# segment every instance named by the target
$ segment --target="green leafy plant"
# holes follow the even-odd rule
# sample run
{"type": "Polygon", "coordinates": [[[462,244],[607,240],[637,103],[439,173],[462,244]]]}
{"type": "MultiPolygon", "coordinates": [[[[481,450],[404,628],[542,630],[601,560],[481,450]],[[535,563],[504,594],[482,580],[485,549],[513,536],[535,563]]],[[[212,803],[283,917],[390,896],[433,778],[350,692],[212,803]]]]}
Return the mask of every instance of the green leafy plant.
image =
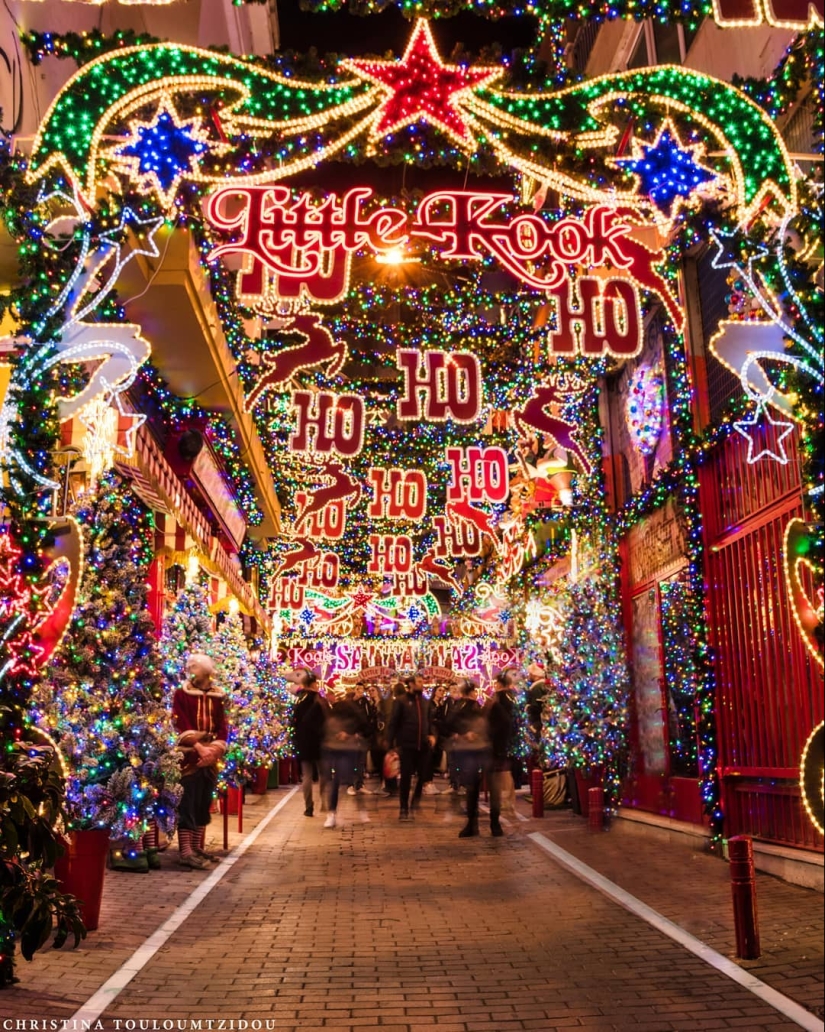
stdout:
{"type": "Polygon", "coordinates": [[[86,934],[75,897],[63,894],[58,883],[50,871],[62,850],[57,827],[62,817],[63,779],[56,765],[54,748],[18,742],[5,752],[0,767],[0,989],[14,981],[14,948],[19,943],[21,953],[27,961],[46,944],[55,930],[54,949],[63,946],[72,934],[75,947],[86,934]]]}

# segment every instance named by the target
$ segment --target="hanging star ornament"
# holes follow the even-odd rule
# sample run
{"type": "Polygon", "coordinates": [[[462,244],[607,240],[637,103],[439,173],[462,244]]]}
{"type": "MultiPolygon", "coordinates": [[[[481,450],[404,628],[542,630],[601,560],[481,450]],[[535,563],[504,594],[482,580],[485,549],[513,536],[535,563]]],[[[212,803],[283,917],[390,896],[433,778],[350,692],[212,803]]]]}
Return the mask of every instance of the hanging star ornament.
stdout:
{"type": "Polygon", "coordinates": [[[118,226],[100,234],[101,242],[114,249],[116,271],[120,271],[129,261],[140,255],[155,258],[161,256],[154,237],[164,222],[164,218],[160,216],[154,218],[142,219],[128,206],[123,209],[118,226]]]}
{"type": "Polygon", "coordinates": [[[425,121],[448,136],[455,145],[467,153],[475,152],[476,144],[460,106],[462,99],[471,91],[488,85],[504,73],[500,68],[471,68],[461,65],[446,65],[441,62],[427,20],[418,20],[401,61],[347,59],[341,64],[360,77],[376,84],[387,94],[376,112],[370,127],[370,144],[419,121],[425,121]]]}
{"type": "Polygon", "coordinates": [[[795,425],[791,422],[774,420],[771,416],[764,399],[760,399],[752,418],[734,422],[734,429],[748,441],[748,451],[747,460],[749,464],[754,464],[764,457],[770,458],[782,465],[787,465],[789,461],[783,442],[793,431],[795,425]],[[773,444],[768,443],[765,436],[768,427],[775,427],[778,432],[773,444]],[[760,440],[756,440],[757,435],[761,435],[760,440]]]}
{"type": "Polygon", "coordinates": [[[673,220],[681,207],[691,205],[694,195],[702,193],[719,178],[715,172],[702,165],[699,160],[703,147],[699,145],[683,146],[672,123],[668,120],[663,125],[653,143],[640,143],[634,140],[634,157],[614,159],[615,164],[637,176],[639,194],[647,197],[669,220],[673,220]]]}
{"type": "Polygon", "coordinates": [[[139,189],[153,191],[164,208],[171,208],[180,182],[186,175],[197,175],[197,161],[213,149],[199,116],[182,122],[171,99],[164,95],[151,122],[133,121],[129,123],[130,135],[126,141],[115,147],[113,153],[117,162],[139,189]]]}
{"type": "Polygon", "coordinates": [[[769,252],[768,248],[759,242],[752,239],[746,231],[738,227],[730,232],[711,230],[710,235],[717,250],[711,261],[712,268],[719,269],[735,268],[744,273],[747,269],[748,276],[752,278],[753,272],[753,264],[767,256],[769,252]]]}

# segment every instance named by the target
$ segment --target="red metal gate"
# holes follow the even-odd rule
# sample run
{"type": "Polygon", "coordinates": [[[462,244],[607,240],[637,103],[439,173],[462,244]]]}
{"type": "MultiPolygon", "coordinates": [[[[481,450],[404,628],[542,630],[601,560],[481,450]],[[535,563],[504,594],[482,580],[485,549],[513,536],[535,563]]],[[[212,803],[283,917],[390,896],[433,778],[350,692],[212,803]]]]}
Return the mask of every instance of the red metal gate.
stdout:
{"type": "Polygon", "coordinates": [[[798,783],[800,759],[806,738],[823,716],[822,676],[805,648],[791,612],[783,569],[784,530],[790,520],[803,514],[795,441],[789,441],[787,466],[767,458],[749,465],[747,443],[735,433],[718,448],[701,472],[700,487],[705,526],[709,620],[716,676],[719,759],[726,835],[745,834],[783,845],[822,849],[823,840],[804,811],[798,783]]]}

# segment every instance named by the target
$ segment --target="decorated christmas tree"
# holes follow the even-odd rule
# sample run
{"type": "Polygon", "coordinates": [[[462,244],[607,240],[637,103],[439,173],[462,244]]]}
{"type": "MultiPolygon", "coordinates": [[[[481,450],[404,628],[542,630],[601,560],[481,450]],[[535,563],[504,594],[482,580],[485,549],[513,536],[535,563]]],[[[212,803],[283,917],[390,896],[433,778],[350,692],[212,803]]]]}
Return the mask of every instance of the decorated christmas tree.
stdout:
{"type": "Polygon", "coordinates": [[[173,606],[164,618],[160,646],[164,682],[170,699],[173,691],[185,681],[185,665],[187,656],[195,651],[212,655],[212,618],[209,611],[207,591],[194,581],[187,584],[179,594],[173,606]]]}
{"type": "Polygon", "coordinates": [[[262,655],[255,666],[255,674],[266,727],[265,745],[271,765],[278,757],[292,756],[290,714],[295,698],[292,685],[281,676],[277,665],[268,655],[262,655]]]}
{"type": "Polygon", "coordinates": [[[151,820],[170,831],[179,795],[177,759],[172,751],[173,735],[165,704],[159,654],[147,602],[146,574],[151,557],[151,529],[147,512],[125,483],[112,474],[103,478],[94,497],[77,512],[86,542],[86,571],[69,631],[43,675],[35,697],[38,716],[55,738],[68,765],[67,805],[70,829],[106,827],[111,837],[139,840],[151,820]]]}
{"type": "Polygon", "coordinates": [[[606,578],[596,576],[572,584],[558,602],[563,624],[565,647],[554,661],[547,664],[548,690],[542,716],[543,746],[546,760],[552,767],[563,766],[582,769],[603,768],[606,789],[612,795],[617,787],[617,763],[625,742],[626,711],[629,682],[622,637],[617,618],[613,592],[606,578]]]}
{"type": "Polygon", "coordinates": [[[228,719],[230,726],[228,747],[219,781],[220,785],[239,785],[250,778],[255,769],[269,762],[267,747],[267,731],[260,690],[249,653],[241,619],[239,613],[230,611],[222,621],[213,639],[213,655],[217,668],[216,682],[229,698],[228,719]]]}

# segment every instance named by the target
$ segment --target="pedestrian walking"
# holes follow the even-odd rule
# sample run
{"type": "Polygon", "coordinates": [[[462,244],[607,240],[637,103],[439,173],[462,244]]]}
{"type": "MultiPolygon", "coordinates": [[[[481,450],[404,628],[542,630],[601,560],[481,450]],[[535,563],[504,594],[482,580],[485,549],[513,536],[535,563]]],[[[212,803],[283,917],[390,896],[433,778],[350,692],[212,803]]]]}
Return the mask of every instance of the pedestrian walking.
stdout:
{"type": "Polygon", "coordinates": [[[227,749],[228,729],[225,712],[225,695],[214,686],[215,664],[208,655],[193,652],[186,661],[187,680],[173,693],[172,722],[178,734],[176,746],[181,753],[181,783],[183,792],[178,811],[179,866],[202,870],[210,867],[210,862],[217,862],[220,857],[205,850],[206,827],[211,821],[211,806],[217,783],[217,766],[227,749]]]}
{"type": "MultiPolygon", "coordinates": [[[[291,714],[294,754],[300,765],[302,788],[306,817],[314,817],[313,784],[315,780],[322,781],[320,766],[327,707],[319,693],[320,685],[315,674],[309,668],[300,668],[285,676],[296,685],[296,701],[291,714]]],[[[321,782],[320,789],[322,800],[324,787],[321,782]]]]}
{"type": "Polygon", "coordinates": [[[398,750],[392,746],[389,736],[395,702],[404,696],[406,690],[403,682],[399,681],[393,684],[387,696],[383,701],[384,730],[382,739],[386,750],[383,763],[384,788],[386,797],[392,797],[398,795],[399,789],[400,763],[398,750]]]}
{"type": "Polygon", "coordinates": [[[410,820],[410,792],[413,774],[418,777],[412,800],[413,810],[418,807],[428,770],[430,752],[436,741],[435,728],[431,718],[430,701],[423,697],[424,681],[416,672],[404,678],[405,694],[396,700],[392,715],[389,734],[390,746],[398,750],[400,761],[400,820],[410,820]]]}
{"type": "Polygon", "coordinates": [[[353,795],[357,792],[365,792],[364,783],[367,753],[374,739],[377,715],[374,705],[367,691],[367,687],[364,682],[360,681],[355,684],[352,699],[361,710],[366,729],[364,736],[365,750],[364,754],[359,765],[360,772],[358,781],[348,789],[348,794],[353,795]]]}
{"type": "MultiPolygon", "coordinates": [[[[354,786],[363,775],[363,760],[365,755],[369,724],[363,709],[353,698],[349,692],[345,697],[333,703],[326,720],[323,751],[323,765],[329,790],[328,803],[328,814],[323,828],[334,828],[338,825],[337,810],[341,785],[354,786]]],[[[362,822],[369,822],[363,794],[357,794],[359,815],[362,822]]]]}
{"type": "Polygon", "coordinates": [[[531,732],[536,742],[541,740],[542,711],[549,687],[546,679],[544,667],[537,662],[532,662],[526,670],[530,684],[527,693],[526,713],[531,732]]]}
{"type": "Polygon", "coordinates": [[[431,716],[435,731],[436,741],[430,754],[430,761],[423,791],[424,794],[433,795],[438,794],[438,790],[435,786],[434,781],[435,775],[439,770],[444,757],[442,724],[446,713],[446,701],[448,697],[445,686],[437,683],[433,688],[430,698],[431,716]]]}
{"type": "Polygon", "coordinates": [[[494,837],[504,835],[500,823],[500,816],[505,797],[508,802],[513,790],[512,764],[515,753],[515,697],[516,671],[511,667],[498,674],[495,683],[495,691],[486,708],[492,753],[492,768],[490,780],[490,810],[491,832],[494,837]]]}
{"type": "Polygon", "coordinates": [[[384,759],[387,751],[386,735],[388,722],[391,715],[391,702],[388,713],[385,700],[378,684],[374,683],[367,688],[372,710],[373,727],[369,744],[369,751],[374,771],[378,779],[379,790],[383,776],[384,759]]]}
{"type": "MultiPolygon", "coordinates": [[[[445,727],[449,724],[454,708],[460,705],[462,700],[461,687],[465,679],[460,678],[448,685],[448,693],[445,700],[443,720],[445,727]]],[[[445,738],[444,743],[447,762],[447,768],[450,788],[454,793],[458,793],[462,790],[457,778],[456,770],[451,755],[451,743],[449,738],[445,738]]]]}
{"type": "MultiPolygon", "coordinates": [[[[479,835],[478,810],[482,779],[490,766],[491,750],[488,719],[478,702],[478,687],[474,681],[462,677],[458,684],[460,699],[451,709],[450,715],[443,727],[444,734],[450,746],[450,753],[456,772],[456,781],[467,790],[467,823],[459,833],[460,839],[479,835]]],[[[491,821],[491,832],[495,834],[494,826],[491,821]]]]}

